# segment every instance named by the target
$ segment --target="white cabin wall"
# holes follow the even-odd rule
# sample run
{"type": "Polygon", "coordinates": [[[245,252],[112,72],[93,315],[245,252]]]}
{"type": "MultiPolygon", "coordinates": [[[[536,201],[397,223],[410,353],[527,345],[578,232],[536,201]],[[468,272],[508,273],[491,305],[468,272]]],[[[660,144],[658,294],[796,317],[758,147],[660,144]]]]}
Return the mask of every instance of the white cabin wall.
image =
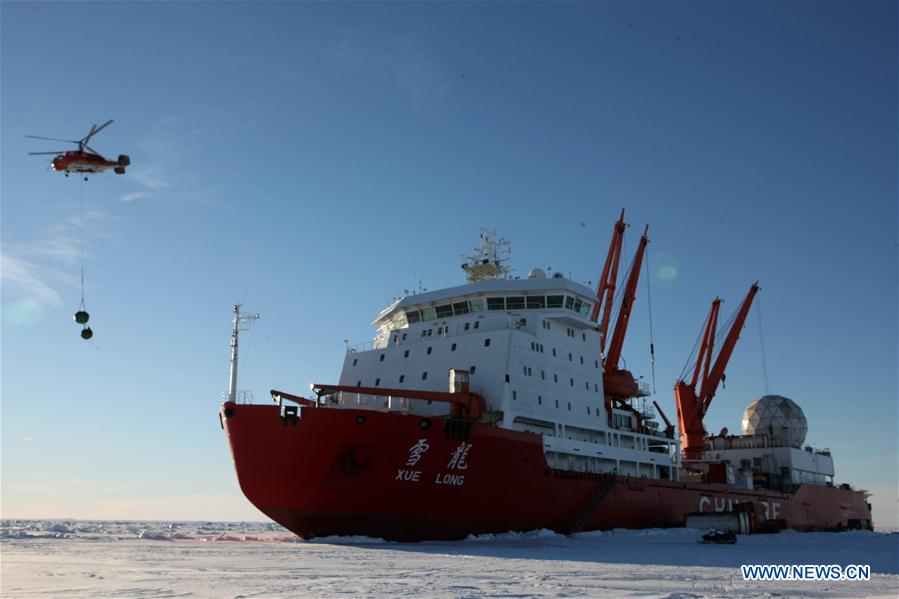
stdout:
{"type": "MultiPolygon", "coordinates": [[[[650,451],[648,435],[610,429],[605,409],[599,349],[599,333],[585,310],[580,312],[564,307],[490,310],[489,300],[500,291],[505,297],[550,294],[580,297],[585,303],[592,291],[565,280],[492,281],[404,298],[386,309],[374,323],[380,328],[372,350],[347,352],[339,385],[448,392],[448,375],[451,367],[470,371],[470,390],[482,396],[489,411],[502,411],[502,428],[535,432],[544,435],[544,448],[550,466],[592,472],[618,472],[645,477],[658,476],[660,466],[676,477],[677,453],[650,451]],[[442,318],[425,320],[424,312],[467,297],[472,311],[442,318]],[[411,322],[403,310],[421,310],[421,320],[411,322]],[[476,301],[486,309],[475,310],[476,301]]],[[[412,409],[415,414],[440,416],[450,413],[447,403],[413,400],[412,409]]],[[[654,437],[652,443],[676,445],[676,441],[654,437]]]]}
{"type": "Polygon", "coordinates": [[[607,422],[603,400],[603,386],[599,358],[598,333],[592,328],[581,327],[552,318],[553,310],[542,313],[525,311],[509,313],[513,323],[525,318],[526,326],[512,329],[512,342],[508,372],[510,379],[510,401],[506,420],[511,425],[516,415],[568,425],[605,430],[607,422]]]}

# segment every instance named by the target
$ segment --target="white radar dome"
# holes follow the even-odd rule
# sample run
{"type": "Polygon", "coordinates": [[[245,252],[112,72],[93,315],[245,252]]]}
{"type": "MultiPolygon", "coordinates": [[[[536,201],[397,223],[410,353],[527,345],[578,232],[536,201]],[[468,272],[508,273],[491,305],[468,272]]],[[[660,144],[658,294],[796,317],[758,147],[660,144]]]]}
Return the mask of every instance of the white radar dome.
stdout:
{"type": "Polygon", "coordinates": [[[546,279],[546,274],[542,269],[538,268],[533,268],[528,274],[528,279],[546,279]]]}
{"type": "Polygon", "coordinates": [[[769,435],[776,446],[782,446],[801,447],[805,440],[808,428],[806,418],[801,408],[791,399],[777,395],[766,395],[749,405],[743,413],[741,422],[743,435],[769,435]]]}

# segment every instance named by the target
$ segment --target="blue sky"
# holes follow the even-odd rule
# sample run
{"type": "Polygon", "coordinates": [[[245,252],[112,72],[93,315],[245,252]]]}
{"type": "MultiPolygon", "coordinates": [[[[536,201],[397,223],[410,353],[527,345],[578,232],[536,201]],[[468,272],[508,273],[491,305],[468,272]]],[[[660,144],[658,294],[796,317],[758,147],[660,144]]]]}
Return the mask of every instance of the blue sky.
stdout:
{"type": "MultiPolygon", "coordinates": [[[[897,526],[897,11],[895,3],[615,3],[529,4],[83,3],[4,2],[0,7],[2,156],[2,516],[191,519],[259,519],[240,493],[215,410],[227,385],[230,308],[237,300],[263,315],[246,343],[240,386],[264,399],[270,388],[304,392],[310,382],[337,381],[344,344],[370,339],[373,316],[404,290],[462,283],[459,257],[476,243],[481,225],[512,240],[512,264],[518,275],[535,266],[550,267],[583,282],[597,280],[614,219],[623,206],[633,226],[626,240],[630,257],[643,224],[648,222],[657,399],[673,418],[673,387],[714,296],[721,295],[728,315],[758,278],[770,391],[791,397],[806,410],[812,443],[833,449],[838,479],[872,491],[877,524],[897,526]],[[25,133],[75,139],[109,117],[116,121],[90,144],[105,155],[131,154],[132,166],[124,177],[107,173],[84,184],[86,301],[96,338],[84,344],[71,317],[80,300],[80,180],[47,172],[47,162],[26,152],[57,149],[55,143],[24,139],[25,133]]],[[[752,314],[706,421],[710,430],[737,429],[744,406],[764,393],[758,317],[752,314]]],[[[642,284],[624,353],[628,367],[650,380],[647,288],[642,284]]]]}

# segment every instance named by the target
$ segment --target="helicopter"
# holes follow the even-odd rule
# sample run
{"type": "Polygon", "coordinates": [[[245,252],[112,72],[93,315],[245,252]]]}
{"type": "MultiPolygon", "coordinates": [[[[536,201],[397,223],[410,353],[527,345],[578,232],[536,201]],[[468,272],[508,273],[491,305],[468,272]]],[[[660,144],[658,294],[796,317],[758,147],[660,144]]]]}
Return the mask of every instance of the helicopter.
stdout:
{"type": "Polygon", "coordinates": [[[112,118],[100,126],[93,125],[87,135],[79,140],[68,140],[39,136],[27,135],[24,137],[78,144],[78,150],[42,152],[30,152],[29,155],[56,155],[50,165],[52,169],[58,172],[65,172],[67,178],[71,172],[87,174],[100,173],[107,169],[112,168],[116,174],[121,175],[126,173],[126,167],[130,165],[130,156],[122,154],[118,156],[117,162],[108,160],[87,145],[90,139],[113,122],[112,118]]]}

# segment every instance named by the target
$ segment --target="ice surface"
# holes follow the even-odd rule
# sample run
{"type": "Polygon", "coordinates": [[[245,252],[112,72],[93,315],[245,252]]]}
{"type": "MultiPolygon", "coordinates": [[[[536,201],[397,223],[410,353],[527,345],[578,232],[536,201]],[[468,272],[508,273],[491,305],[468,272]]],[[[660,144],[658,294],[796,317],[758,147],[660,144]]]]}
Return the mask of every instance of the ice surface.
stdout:
{"type": "Polygon", "coordinates": [[[899,589],[899,534],[878,532],[810,533],[740,536],[736,545],[703,545],[696,542],[701,532],[688,529],[617,530],[563,536],[546,530],[474,537],[458,542],[395,543],[363,537],[341,537],[302,541],[273,523],[172,522],[6,521],[0,527],[0,597],[235,597],[486,597],[490,596],[519,597],[839,597],[896,596],[899,589]],[[871,564],[873,575],[869,582],[745,582],[740,575],[740,564],[871,564]]]}

